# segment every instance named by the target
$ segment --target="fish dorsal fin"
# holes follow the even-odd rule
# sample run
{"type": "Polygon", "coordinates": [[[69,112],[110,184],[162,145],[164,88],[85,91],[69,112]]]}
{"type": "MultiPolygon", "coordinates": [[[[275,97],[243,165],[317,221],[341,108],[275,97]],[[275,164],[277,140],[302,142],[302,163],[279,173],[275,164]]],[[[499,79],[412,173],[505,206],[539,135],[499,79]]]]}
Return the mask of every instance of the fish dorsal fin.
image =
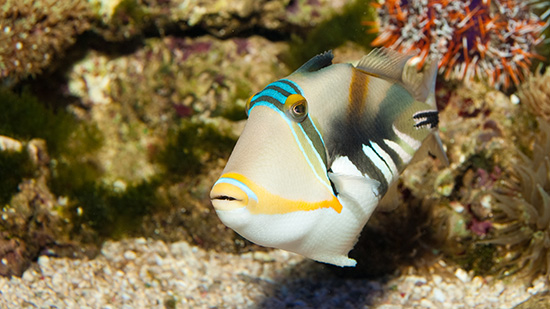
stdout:
{"type": "Polygon", "coordinates": [[[332,50],[330,50],[323,53],[317,55],[312,58],[305,63],[292,74],[301,73],[305,73],[317,71],[321,69],[331,65],[334,57],[332,50]]]}
{"type": "Polygon", "coordinates": [[[427,103],[431,106],[435,107],[435,82],[437,74],[437,65],[438,61],[435,59],[428,61],[424,67],[423,72],[418,72],[416,67],[417,62],[410,59],[414,56],[410,54],[404,54],[385,48],[372,49],[370,53],[362,58],[357,65],[356,68],[369,74],[393,80],[398,82],[406,88],[413,96],[418,101],[427,103]]]}
{"type": "Polygon", "coordinates": [[[390,79],[394,81],[402,82],[403,71],[407,63],[412,56],[413,55],[402,54],[386,48],[377,48],[372,50],[369,54],[363,57],[356,66],[356,68],[369,74],[378,76],[384,78],[390,79]]]}

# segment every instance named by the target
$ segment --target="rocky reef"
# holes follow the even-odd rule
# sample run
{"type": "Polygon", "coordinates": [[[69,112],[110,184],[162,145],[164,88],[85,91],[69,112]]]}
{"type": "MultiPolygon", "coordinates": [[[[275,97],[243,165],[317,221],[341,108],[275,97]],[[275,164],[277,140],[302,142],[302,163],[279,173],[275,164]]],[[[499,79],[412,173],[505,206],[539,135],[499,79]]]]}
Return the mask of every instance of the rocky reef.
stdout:
{"type": "MultiPolygon", "coordinates": [[[[287,74],[316,53],[333,48],[338,62],[358,59],[367,52],[374,37],[361,23],[371,25],[376,19],[374,8],[364,1],[286,0],[277,1],[251,0],[219,1],[167,0],[59,1],[42,0],[36,1],[10,1],[0,7],[0,105],[3,111],[0,115],[0,276],[21,276],[27,267],[41,255],[73,258],[94,257],[103,241],[136,236],[167,241],[182,240],[212,252],[238,253],[265,250],[246,241],[220,223],[209,203],[208,193],[214,180],[219,176],[244,124],[246,99],[267,84],[287,74]]],[[[365,266],[353,271],[334,269],[340,276],[381,276],[411,265],[421,268],[441,260],[489,278],[519,273],[531,278],[542,274],[548,278],[550,254],[548,223],[550,214],[549,111],[548,73],[529,68],[526,81],[503,92],[493,87],[494,81],[474,78],[466,85],[459,81],[438,80],[437,99],[441,112],[439,129],[451,163],[445,167],[430,156],[406,169],[398,184],[400,206],[394,210],[377,212],[363,232],[361,240],[351,254],[365,266]]]]}
{"type": "MultiPolygon", "coordinates": [[[[232,252],[247,250],[251,245],[221,224],[211,209],[208,194],[213,180],[219,175],[243,125],[245,100],[253,92],[275,79],[286,74],[303,60],[321,50],[336,47],[336,43],[318,44],[307,53],[298,46],[309,38],[306,34],[316,27],[335,28],[330,34],[341,44],[344,30],[339,20],[358,25],[363,12],[353,9],[367,4],[346,5],[342,2],[313,1],[50,1],[11,1],[3,6],[0,38],[1,80],[0,102],[4,111],[0,117],[0,148],[2,220],[0,227],[0,275],[19,275],[40,255],[78,257],[95,255],[100,244],[106,239],[140,235],[165,240],[184,240],[208,249],[232,252]]],[[[361,40],[366,36],[362,28],[353,35],[361,40]]]]}

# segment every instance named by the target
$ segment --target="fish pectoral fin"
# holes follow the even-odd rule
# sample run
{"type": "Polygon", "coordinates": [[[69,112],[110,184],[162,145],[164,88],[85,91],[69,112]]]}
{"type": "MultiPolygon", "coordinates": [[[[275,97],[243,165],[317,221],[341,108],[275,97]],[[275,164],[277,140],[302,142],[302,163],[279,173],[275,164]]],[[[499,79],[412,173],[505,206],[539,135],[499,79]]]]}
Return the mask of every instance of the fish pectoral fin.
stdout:
{"type": "Polygon", "coordinates": [[[444,148],[440,137],[436,130],[429,134],[424,140],[422,144],[413,157],[409,164],[410,165],[422,160],[428,155],[431,155],[436,158],[446,166],[450,164],[444,148]]]}
{"type": "Polygon", "coordinates": [[[328,175],[338,193],[338,198],[348,203],[352,203],[357,206],[358,209],[352,211],[360,211],[359,215],[367,215],[367,219],[377,206],[379,199],[378,194],[378,190],[380,186],[379,182],[375,180],[360,176],[328,172],[328,175]]]}

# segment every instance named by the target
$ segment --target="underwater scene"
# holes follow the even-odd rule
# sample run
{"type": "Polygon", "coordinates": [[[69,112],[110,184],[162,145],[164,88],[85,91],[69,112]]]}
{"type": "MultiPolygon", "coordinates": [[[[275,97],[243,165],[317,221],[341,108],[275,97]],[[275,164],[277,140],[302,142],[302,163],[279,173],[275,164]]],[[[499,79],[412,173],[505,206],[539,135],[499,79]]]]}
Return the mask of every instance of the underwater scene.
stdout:
{"type": "Polygon", "coordinates": [[[490,0],[66,0],[1,0],[0,5],[0,308],[545,308],[550,304],[550,1],[490,0]]]}

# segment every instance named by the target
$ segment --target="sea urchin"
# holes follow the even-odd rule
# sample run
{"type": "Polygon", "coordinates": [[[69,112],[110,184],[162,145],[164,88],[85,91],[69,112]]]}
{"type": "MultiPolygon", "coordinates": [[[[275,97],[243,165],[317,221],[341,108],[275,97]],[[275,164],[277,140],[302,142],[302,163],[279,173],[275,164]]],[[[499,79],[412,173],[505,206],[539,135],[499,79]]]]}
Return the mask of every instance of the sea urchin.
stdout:
{"type": "Polygon", "coordinates": [[[379,14],[379,24],[368,22],[363,23],[374,27],[371,32],[379,32],[378,37],[372,42],[372,46],[385,46],[404,52],[419,50],[421,59],[420,67],[431,53],[439,58],[440,73],[444,74],[445,79],[459,79],[469,81],[475,77],[487,80],[489,84],[498,88],[502,87],[507,88],[513,84],[518,85],[528,73],[532,58],[539,57],[534,50],[535,46],[544,40],[543,32],[547,24],[531,12],[530,1],[512,0],[436,0],[432,1],[420,0],[383,0],[374,4],[379,14]]]}

